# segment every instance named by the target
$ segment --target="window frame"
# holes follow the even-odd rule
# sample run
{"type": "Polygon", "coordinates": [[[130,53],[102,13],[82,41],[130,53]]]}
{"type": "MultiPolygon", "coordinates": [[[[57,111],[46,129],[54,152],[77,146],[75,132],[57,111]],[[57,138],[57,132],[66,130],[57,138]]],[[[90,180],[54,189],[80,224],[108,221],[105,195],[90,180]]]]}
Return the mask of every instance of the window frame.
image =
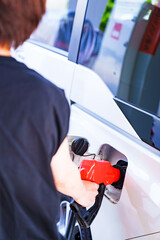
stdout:
{"type": "Polygon", "coordinates": [[[75,63],[79,62],[78,61],[78,57],[81,39],[81,38],[83,27],[84,22],[87,9],[89,0],[77,0],[77,5],[76,5],[74,21],[70,41],[68,52],[50,45],[45,43],[43,43],[35,39],[30,38],[26,41],[28,42],[35,45],[48,50],[55,53],[59,54],[67,58],[71,61],[75,63]]]}

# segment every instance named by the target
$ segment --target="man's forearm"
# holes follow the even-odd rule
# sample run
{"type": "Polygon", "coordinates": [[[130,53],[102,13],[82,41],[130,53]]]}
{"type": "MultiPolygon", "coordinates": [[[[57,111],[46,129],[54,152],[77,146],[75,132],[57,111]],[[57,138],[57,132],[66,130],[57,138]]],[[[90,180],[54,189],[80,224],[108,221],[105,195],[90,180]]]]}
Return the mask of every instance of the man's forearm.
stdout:
{"type": "Polygon", "coordinates": [[[88,206],[94,202],[95,197],[98,192],[97,191],[98,187],[97,184],[86,181],[82,181],[80,175],[79,171],[77,167],[71,159],[70,156],[67,138],[66,137],[57,152],[53,157],[51,163],[51,167],[53,175],[54,180],[58,191],[62,192],[62,193],[72,197],[74,199],[79,203],[84,206],[88,206]]]}

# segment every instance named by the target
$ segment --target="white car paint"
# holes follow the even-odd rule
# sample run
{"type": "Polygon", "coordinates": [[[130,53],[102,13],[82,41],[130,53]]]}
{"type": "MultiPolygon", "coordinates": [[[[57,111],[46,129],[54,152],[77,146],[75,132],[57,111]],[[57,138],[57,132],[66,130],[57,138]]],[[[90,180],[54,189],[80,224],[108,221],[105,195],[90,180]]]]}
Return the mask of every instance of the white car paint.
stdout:
{"type": "Polygon", "coordinates": [[[79,65],[77,65],[74,72],[74,80],[72,86],[71,96],[70,96],[72,100],[100,116],[127,132],[136,137],[139,138],[138,136],[121,111],[113,99],[113,95],[107,86],[97,74],[91,70],[83,66],[79,65]]]}
{"type": "MultiPolygon", "coordinates": [[[[97,119],[83,111],[78,106],[74,105],[72,107],[69,135],[73,135],[86,137],[89,140],[90,144],[89,152],[97,154],[100,146],[104,143],[110,144],[113,147],[125,155],[128,160],[128,165],[127,172],[120,200],[116,205],[109,202],[109,200],[104,197],[103,203],[99,212],[91,227],[93,236],[93,240],[121,240],[128,239],[156,232],[159,232],[160,220],[160,179],[159,174],[160,152],[149,146],[140,140],[132,136],[109,122],[97,119]]],[[[157,239],[155,234],[151,240],[157,239]]]]}

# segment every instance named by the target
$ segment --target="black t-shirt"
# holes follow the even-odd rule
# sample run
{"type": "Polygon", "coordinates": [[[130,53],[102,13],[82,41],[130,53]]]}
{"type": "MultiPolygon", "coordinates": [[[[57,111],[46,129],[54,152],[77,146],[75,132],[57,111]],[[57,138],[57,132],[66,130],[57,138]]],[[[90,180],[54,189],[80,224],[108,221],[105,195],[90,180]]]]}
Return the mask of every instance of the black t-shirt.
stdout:
{"type": "Polygon", "coordinates": [[[37,73],[21,63],[17,62],[14,58],[6,57],[0,57],[0,240],[57,240],[57,235],[56,222],[59,210],[59,201],[58,194],[55,187],[50,166],[51,159],[66,136],[68,131],[69,121],[69,106],[63,91],[37,73]]]}

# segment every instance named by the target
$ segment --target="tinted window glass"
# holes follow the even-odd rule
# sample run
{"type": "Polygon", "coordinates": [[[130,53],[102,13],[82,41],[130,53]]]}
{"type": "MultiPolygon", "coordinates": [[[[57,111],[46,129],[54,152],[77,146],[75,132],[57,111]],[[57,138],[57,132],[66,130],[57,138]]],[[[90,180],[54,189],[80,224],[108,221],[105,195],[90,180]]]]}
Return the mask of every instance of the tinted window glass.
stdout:
{"type": "Polygon", "coordinates": [[[45,15],[44,15],[40,24],[36,31],[32,34],[31,39],[33,39],[37,41],[63,50],[67,52],[69,46],[72,29],[72,27],[74,19],[74,14],[77,2],[77,0],[47,0],[47,7],[45,15]]]}
{"type": "Polygon", "coordinates": [[[89,3],[84,26],[80,50],[78,62],[92,69],[99,74],[102,79],[113,93],[117,103],[141,138],[146,142],[159,148],[160,148],[160,138],[158,132],[160,129],[159,117],[160,113],[160,50],[159,42],[160,38],[160,6],[159,1],[131,0],[116,0],[102,1],[99,3],[97,8],[93,7],[97,3],[93,0],[89,2],[89,3]],[[88,51],[84,50],[84,45],[88,45],[88,51]],[[90,26],[89,27],[85,26],[87,22],[90,26]]]}

